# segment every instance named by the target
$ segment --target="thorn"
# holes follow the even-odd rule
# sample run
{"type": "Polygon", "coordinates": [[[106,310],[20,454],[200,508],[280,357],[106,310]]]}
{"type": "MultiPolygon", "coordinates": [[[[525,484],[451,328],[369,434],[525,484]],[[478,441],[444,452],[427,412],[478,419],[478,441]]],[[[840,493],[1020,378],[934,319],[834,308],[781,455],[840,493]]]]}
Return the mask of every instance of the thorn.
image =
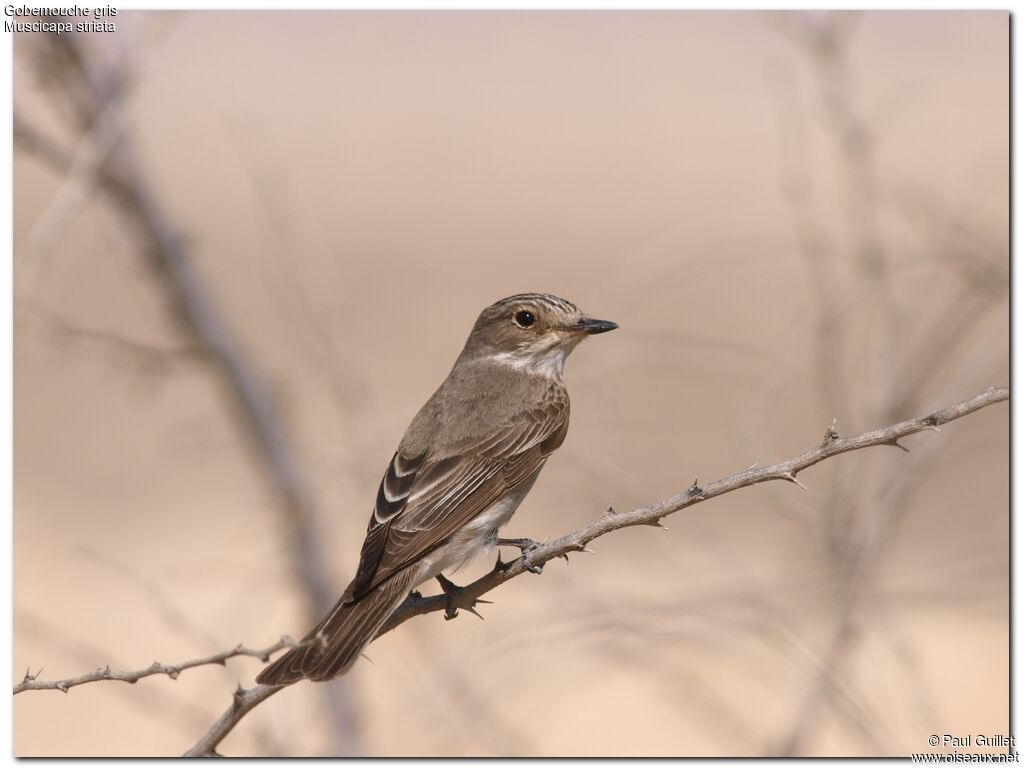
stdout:
{"type": "Polygon", "coordinates": [[[176,669],[169,669],[167,672],[167,676],[172,680],[178,679],[180,671],[176,669]]]}
{"type": "Polygon", "coordinates": [[[898,438],[894,438],[886,443],[884,444],[887,445],[898,448],[906,453],[910,453],[910,449],[900,443],[899,442],[898,438]]]}
{"type": "Polygon", "coordinates": [[[57,682],[56,687],[64,693],[67,694],[69,690],[67,685],[65,683],[61,682],[57,682]]]}
{"type": "Polygon", "coordinates": [[[659,518],[651,522],[645,523],[646,525],[668,531],[669,529],[663,524],[659,518]]]}
{"type": "Polygon", "coordinates": [[[233,695],[237,698],[241,697],[242,694],[244,694],[245,690],[241,685],[240,680],[236,682],[236,688],[233,695]]]}
{"type": "Polygon", "coordinates": [[[106,665],[103,671],[103,676],[109,678],[111,675],[111,670],[109,665],[106,665]]]}
{"type": "Polygon", "coordinates": [[[688,491],[688,495],[692,498],[696,497],[703,496],[703,489],[699,485],[697,476],[695,478],[693,484],[689,487],[688,491]]]}
{"type": "Polygon", "coordinates": [[[557,556],[563,559],[564,559],[567,564],[569,564],[569,560],[568,553],[561,553],[561,554],[557,556]]]}
{"type": "Polygon", "coordinates": [[[933,424],[928,426],[929,430],[937,432],[941,432],[940,428],[936,425],[933,424]]]}
{"type": "Polygon", "coordinates": [[[613,503],[609,503],[607,509],[606,509],[604,514],[607,515],[613,515],[617,514],[617,513],[612,504],[613,503]]]}
{"type": "Polygon", "coordinates": [[[782,479],[784,479],[795,484],[805,491],[809,489],[805,486],[802,482],[798,480],[794,472],[790,472],[782,475],[782,479]]]}
{"type": "Polygon", "coordinates": [[[497,554],[496,562],[494,566],[493,571],[498,572],[502,572],[507,569],[509,564],[502,561],[499,550],[497,554]]]}
{"type": "Polygon", "coordinates": [[[31,667],[27,667],[25,675],[22,682],[29,682],[35,679],[35,677],[31,675],[30,668],[31,667]]]}
{"type": "Polygon", "coordinates": [[[485,620],[483,616],[479,613],[477,611],[472,605],[465,607],[465,610],[476,616],[481,620],[485,620]]]}
{"type": "Polygon", "coordinates": [[[835,417],[826,431],[822,443],[823,446],[840,439],[840,436],[837,430],[837,420],[835,417]]]}
{"type": "Polygon", "coordinates": [[[375,664],[371,657],[369,657],[366,653],[362,652],[364,653],[360,653],[360,656],[365,659],[366,659],[366,661],[372,664],[375,664]]]}
{"type": "Polygon", "coordinates": [[[758,466],[758,462],[756,462],[754,463],[748,467],[746,471],[749,471],[757,467],[758,466]]]}

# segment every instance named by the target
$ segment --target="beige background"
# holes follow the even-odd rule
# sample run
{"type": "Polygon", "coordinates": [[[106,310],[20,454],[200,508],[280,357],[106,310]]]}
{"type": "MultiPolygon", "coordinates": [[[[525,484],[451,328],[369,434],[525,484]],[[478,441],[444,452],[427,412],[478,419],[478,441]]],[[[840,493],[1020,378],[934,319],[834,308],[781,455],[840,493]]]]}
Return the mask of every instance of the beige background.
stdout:
{"type": "MultiPolygon", "coordinates": [[[[869,129],[870,167],[848,163],[822,102],[822,83],[839,82],[784,29],[829,23],[822,15],[792,19],[737,13],[200,13],[118,15],[119,33],[87,41],[102,55],[134,46],[139,75],[130,130],[144,174],[191,245],[200,273],[273,391],[326,515],[321,524],[338,593],[350,578],[379,475],[410,418],[447,372],[481,306],[519,290],[554,291],[623,329],[585,344],[568,363],[573,428],[507,532],[542,539],[584,525],[612,502],[621,509],[656,501],[690,484],[793,455],[816,443],[833,417],[847,434],[930,411],[1008,379],[1008,14],[871,13],[855,21],[845,53],[845,103],[869,129]],[[893,293],[887,302],[857,268],[857,248],[874,219],[893,293]],[[824,345],[847,395],[823,391],[817,331],[822,305],[835,309],[843,336],[824,345]],[[829,287],[817,280],[805,254],[819,254],[835,279],[829,287]],[[910,404],[891,406],[920,370],[928,372],[910,404]],[[964,336],[958,313],[976,295],[981,305],[964,336]]],[[[670,531],[626,530],[594,542],[595,551],[506,584],[477,618],[421,617],[382,639],[343,682],[359,713],[353,750],[369,755],[750,755],[778,753],[796,732],[801,754],[858,755],[924,752],[928,735],[1008,732],[1008,408],[1001,404],[894,449],[839,458],[801,476],[809,488],[759,486],[692,508],[667,521],[670,531]],[[823,521],[854,498],[853,537],[883,531],[853,640],[837,659],[829,655],[843,579],[823,521]],[[807,696],[824,682],[834,693],[808,715],[807,696]],[[913,475],[897,504],[882,491],[913,475]]],[[[113,337],[172,351],[184,343],[119,216],[94,192],[57,235],[15,331],[14,673],[44,666],[44,678],[188,659],[245,642],[256,647],[307,629],[281,534],[280,512],[208,366],[176,355],[139,355],[113,337]]],[[[164,679],[17,695],[13,708],[16,755],[163,755],[183,752],[226,706],[236,681],[249,686],[260,665],[249,658],[164,679]]],[[[261,705],[221,746],[226,754],[323,754],[336,750],[318,687],[303,683],[261,705]]],[[[15,152],[15,258],[63,181],[32,157],[15,152]]],[[[15,110],[73,148],[73,144],[20,37],[16,46],[15,110]]],[[[491,565],[488,559],[455,578],[462,583],[491,565]]]]}

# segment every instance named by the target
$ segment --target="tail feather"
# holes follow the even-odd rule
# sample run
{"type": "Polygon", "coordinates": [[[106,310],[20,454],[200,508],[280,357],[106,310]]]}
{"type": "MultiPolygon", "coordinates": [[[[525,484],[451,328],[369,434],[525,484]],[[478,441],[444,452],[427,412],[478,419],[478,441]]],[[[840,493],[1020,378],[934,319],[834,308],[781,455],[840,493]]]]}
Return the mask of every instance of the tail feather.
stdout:
{"type": "Polygon", "coordinates": [[[325,681],[346,673],[393,611],[406,597],[413,586],[416,568],[408,568],[355,602],[346,604],[343,596],[324,619],[306,636],[301,644],[267,666],[256,679],[258,683],[268,685],[286,685],[306,678],[316,681],[325,681]]]}

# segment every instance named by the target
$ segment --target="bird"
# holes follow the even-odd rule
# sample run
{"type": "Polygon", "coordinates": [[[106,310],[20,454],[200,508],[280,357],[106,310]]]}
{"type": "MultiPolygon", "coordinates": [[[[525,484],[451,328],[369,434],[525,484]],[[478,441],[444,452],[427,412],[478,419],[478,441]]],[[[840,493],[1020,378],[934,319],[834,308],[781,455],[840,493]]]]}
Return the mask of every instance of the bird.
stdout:
{"type": "Polygon", "coordinates": [[[299,644],[264,668],[257,678],[259,684],[281,687],[301,680],[324,681],[346,674],[392,613],[416,587],[436,577],[447,595],[454,586],[443,576],[499,543],[524,547],[528,539],[498,540],[498,530],[507,523],[532,487],[548,458],[565,441],[571,407],[563,376],[566,358],[585,338],[619,328],[616,323],[589,317],[571,302],[547,293],[520,293],[495,302],[482,310],[448,376],[413,418],[383,475],[369,521],[356,574],[335,605],[299,644]]]}

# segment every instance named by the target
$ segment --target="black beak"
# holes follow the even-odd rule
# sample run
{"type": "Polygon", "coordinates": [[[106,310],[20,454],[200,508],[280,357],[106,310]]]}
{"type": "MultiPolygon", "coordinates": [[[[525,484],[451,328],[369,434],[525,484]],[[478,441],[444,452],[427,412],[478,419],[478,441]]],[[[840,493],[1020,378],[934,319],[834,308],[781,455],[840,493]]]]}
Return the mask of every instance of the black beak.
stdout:
{"type": "Polygon", "coordinates": [[[614,322],[589,318],[585,318],[579,325],[578,328],[589,335],[605,333],[616,329],[620,327],[614,322]]]}

